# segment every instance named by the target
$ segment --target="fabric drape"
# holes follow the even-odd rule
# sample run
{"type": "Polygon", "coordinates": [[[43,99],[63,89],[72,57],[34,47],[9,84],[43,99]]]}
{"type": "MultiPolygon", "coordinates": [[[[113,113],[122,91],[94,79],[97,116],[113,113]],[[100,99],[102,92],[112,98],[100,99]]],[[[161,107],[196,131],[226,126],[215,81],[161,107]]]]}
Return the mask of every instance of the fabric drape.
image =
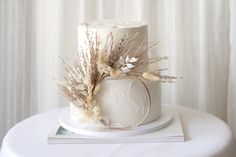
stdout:
{"type": "Polygon", "coordinates": [[[77,26],[80,22],[84,22],[93,20],[114,19],[140,20],[149,22],[149,37],[150,41],[159,41],[158,46],[150,51],[150,57],[154,57],[158,55],[171,57],[168,62],[163,63],[163,67],[170,67],[168,73],[182,78],[177,80],[175,84],[162,84],[162,103],[177,104],[192,107],[213,114],[228,123],[236,136],[236,118],[234,114],[236,111],[236,44],[236,0],[164,0],[78,0],[72,0],[68,1],[64,0],[0,0],[0,129],[0,139],[4,136],[7,131],[11,127],[18,122],[32,115],[54,108],[66,105],[67,101],[61,96],[56,84],[56,79],[60,78],[62,73],[62,67],[57,56],[59,56],[70,62],[77,50],[77,26]]]}

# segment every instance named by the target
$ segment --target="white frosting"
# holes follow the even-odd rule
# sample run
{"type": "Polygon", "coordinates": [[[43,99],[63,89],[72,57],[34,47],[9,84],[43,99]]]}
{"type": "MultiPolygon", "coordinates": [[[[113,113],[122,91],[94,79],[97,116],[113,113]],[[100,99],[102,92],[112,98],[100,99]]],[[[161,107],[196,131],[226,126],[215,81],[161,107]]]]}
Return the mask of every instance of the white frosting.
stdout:
{"type": "MultiPolygon", "coordinates": [[[[102,110],[102,114],[107,118],[108,118],[111,126],[126,127],[130,127],[134,126],[143,119],[148,109],[149,105],[149,100],[148,91],[149,91],[151,100],[151,107],[148,115],[145,120],[142,124],[148,123],[153,121],[159,118],[161,113],[161,99],[160,82],[145,82],[148,92],[144,86],[140,81],[133,79],[123,78],[125,79],[107,79],[101,82],[101,88],[95,98],[102,110]]],[[[84,115],[77,107],[72,106],[71,115],[73,120],[77,121],[81,121],[80,117],[84,115]]],[[[87,128],[91,127],[100,126],[102,125],[98,122],[94,122],[92,123],[88,123],[87,128]]]]}
{"type": "Polygon", "coordinates": [[[110,124],[117,126],[130,127],[134,126],[143,119],[148,109],[149,103],[149,97],[147,92],[145,88],[138,80],[130,79],[106,79],[108,80],[104,80],[101,84],[101,88],[97,95],[96,94],[96,99],[102,110],[102,114],[106,116],[109,120],[110,124]]]}
{"type": "Polygon", "coordinates": [[[88,48],[87,43],[88,41],[86,33],[87,30],[91,37],[92,35],[92,40],[96,39],[95,38],[96,32],[98,38],[100,42],[100,48],[103,48],[106,42],[107,38],[110,33],[112,33],[114,38],[113,45],[117,44],[120,40],[129,34],[132,36],[136,34],[137,34],[136,38],[134,39],[136,44],[138,45],[134,45],[134,47],[139,46],[142,41],[148,41],[148,34],[147,27],[146,23],[142,22],[128,21],[122,21],[106,20],[104,21],[96,22],[92,22],[84,24],[80,24],[78,27],[78,43],[79,49],[86,49],[88,48]]]}
{"type": "Polygon", "coordinates": [[[148,110],[149,106],[149,97],[148,92],[150,93],[151,103],[151,107],[149,113],[147,117],[143,123],[148,123],[155,120],[159,118],[160,114],[160,109],[161,105],[160,100],[161,100],[160,93],[159,83],[155,82],[147,82],[145,83],[148,89],[148,91],[146,89],[142,83],[138,80],[125,78],[123,79],[108,79],[104,80],[101,84],[101,88],[96,97],[96,99],[102,110],[103,115],[109,119],[111,125],[117,126],[130,127],[134,126],[144,118],[148,110]]]}

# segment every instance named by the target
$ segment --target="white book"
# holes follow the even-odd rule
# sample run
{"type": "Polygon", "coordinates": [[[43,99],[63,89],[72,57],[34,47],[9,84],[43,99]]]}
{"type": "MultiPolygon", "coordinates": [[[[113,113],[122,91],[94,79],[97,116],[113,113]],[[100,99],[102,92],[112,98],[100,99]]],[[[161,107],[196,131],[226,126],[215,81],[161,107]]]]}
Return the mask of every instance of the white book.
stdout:
{"type": "Polygon", "coordinates": [[[141,143],[162,142],[183,142],[184,140],[184,135],[182,127],[181,120],[179,115],[180,114],[175,111],[174,113],[173,111],[173,116],[172,120],[166,127],[154,132],[147,133],[145,134],[132,136],[122,137],[99,137],[87,136],[76,134],[72,132],[68,131],[62,127],[61,127],[59,123],[56,126],[49,134],[48,137],[48,143],[51,144],[95,144],[116,143],[141,143]]]}

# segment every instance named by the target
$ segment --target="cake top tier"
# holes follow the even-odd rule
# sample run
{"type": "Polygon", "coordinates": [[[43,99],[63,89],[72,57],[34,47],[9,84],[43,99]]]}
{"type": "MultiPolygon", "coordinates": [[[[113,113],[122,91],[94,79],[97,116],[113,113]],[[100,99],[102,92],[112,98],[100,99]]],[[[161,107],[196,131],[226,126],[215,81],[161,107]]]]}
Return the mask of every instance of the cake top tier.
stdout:
{"type": "Polygon", "coordinates": [[[84,44],[88,42],[88,38],[87,34],[89,34],[91,38],[91,40],[95,41],[97,37],[99,44],[99,48],[102,49],[106,46],[108,39],[112,40],[113,44],[114,45],[118,45],[125,38],[132,38],[133,42],[132,45],[130,45],[132,49],[134,49],[145,42],[148,42],[148,27],[146,23],[145,22],[137,21],[129,21],[109,20],[106,20],[102,21],[96,21],[83,23],[78,26],[78,48],[81,49],[88,49],[88,44],[84,44]],[[112,33],[112,38],[111,36],[112,33]]]}
{"type": "MultiPolygon", "coordinates": [[[[147,26],[146,22],[136,21],[119,20],[103,20],[105,21],[100,21],[88,22],[86,23],[88,28],[95,29],[108,29],[125,28],[134,28],[146,26],[145,27],[147,26]]],[[[80,25],[85,25],[85,23],[84,23],[80,25]]]]}

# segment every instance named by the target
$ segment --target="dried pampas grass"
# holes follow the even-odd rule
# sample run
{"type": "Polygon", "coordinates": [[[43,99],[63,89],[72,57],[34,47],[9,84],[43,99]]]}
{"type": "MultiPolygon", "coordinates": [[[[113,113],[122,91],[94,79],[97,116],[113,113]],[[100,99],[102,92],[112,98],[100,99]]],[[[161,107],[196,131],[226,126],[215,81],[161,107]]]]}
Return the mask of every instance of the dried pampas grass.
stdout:
{"type": "Polygon", "coordinates": [[[140,34],[131,35],[129,34],[125,36],[116,44],[113,43],[114,38],[111,32],[106,39],[105,47],[101,48],[99,47],[99,43],[98,38],[96,33],[94,38],[94,36],[90,35],[88,31],[86,31],[86,34],[88,41],[87,45],[88,49],[80,49],[76,57],[73,65],[71,66],[67,65],[61,58],[65,71],[64,80],[63,82],[57,82],[64,96],[75,105],[79,107],[85,111],[86,115],[86,122],[90,118],[100,120],[108,126],[109,121],[104,117],[102,115],[100,107],[94,99],[94,96],[99,92],[100,88],[100,82],[107,77],[125,77],[136,78],[141,80],[152,81],[172,82],[177,78],[173,76],[161,75],[162,69],[156,69],[152,72],[147,71],[148,64],[156,63],[163,60],[167,60],[169,57],[163,57],[148,59],[147,55],[147,51],[149,47],[155,46],[155,42],[149,45],[145,39],[137,47],[133,46],[138,44],[133,39],[137,37],[140,34]]]}

